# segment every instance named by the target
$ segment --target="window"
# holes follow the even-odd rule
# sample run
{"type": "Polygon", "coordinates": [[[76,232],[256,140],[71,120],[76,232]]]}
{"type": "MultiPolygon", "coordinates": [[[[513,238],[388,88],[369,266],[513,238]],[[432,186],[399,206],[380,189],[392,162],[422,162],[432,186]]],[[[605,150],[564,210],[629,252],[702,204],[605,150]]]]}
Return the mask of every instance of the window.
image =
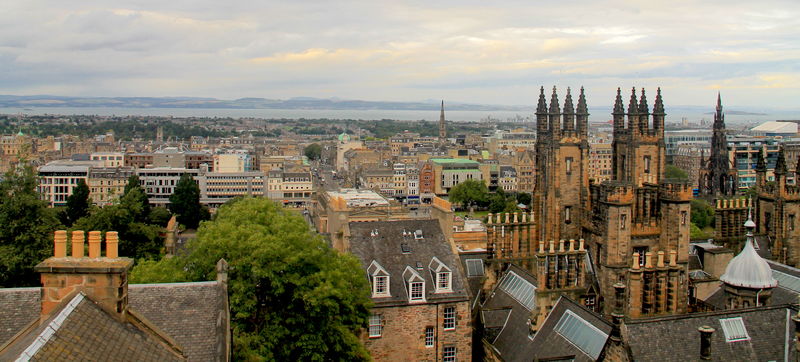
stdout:
{"type": "Polygon", "coordinates": [[[369,322],[369,338],[380,338],[382,335],[382,315],[371,315],[369,322]]]}
{"type": "Polygon", "coordinates": [[[425,332],[425,347],[433,347],[435,343],[435,341],[434,328],[429,326],[430,327],[426,327],[425,332]]]}
{"type": "Polygon", "coordinates": [[[442,361],[445,362],[455,362],[456,360],[456,347],[454,346],[446,346],[448,347],[444,347],[442,361]]]}
{"type": "Polygon", "coordinates": [[[500,283],[498,288],[506,293],[518,302],[529,311],[533,310],[535,305],[535,286],[512,271],[509,271],[500,283]]]}
{"type": "Polygon", "coordinates": [[[374,294],[377,296],[381,296],[388,295],[388,276],[375,276],[374,279],[374,294]]]}
{"type": "Polygon", "coordinates": [[[565,209],[565,223],[571,223],[571,206],[566,206],[565,209]]]}
{"type": "Polygon", "coordinates": [[[625,228],[626,230],[627,216],[626,214],[625,214],[621,214],[620,217],[620,229],[624,230],[625,228]]]}
{"type": "Polygon", "coordinates": [[[410,285],[410,300],[413,301],[420,301],[424,300],[424,283],[422,282],[412,282],[410,285]]]}
{"type": "Polygon", "coordinates": [[[598,358],[606,342],[608,335],[576,314],[569,310],[566,310],[559,320],[555,328],[556,332],[589,356],[594,359],[598,358]]]}
{"type": "Polygon", "coordinates": [[[745,326],[741,317],[736,317],[734,318],[720,319],[719,321],[722,327],[726,340],[728,343],[740,341],[751,340],[746,330],[745,326]]]}
{"type": "Polygon", "coordinates": [[[451,273],[449,272],[444,271],[442,272],[437,273],[437,290],[451,290],[451,273]]]}
{"type": "Polygon", "coordinates": [[[639,255],[639,266],[644,266],[645,264],[645,259],[647,250],[648,252],[648,247],[634,247],[633,250],[633,254],[638,253],[639,255]]]}
{"type": "Polygon", "coordinates": [[[681,211],[681,225],[686,225],[687,217],[687,212],[685,211],[681,211]]]}
{"type": "Polygon", "coordinates": [[[484,276],[484,267],[482,259],[466,259],[467,273],[468,277],[480,276],[484,276]]]}
{"type": "Polygon", "coordinates": [[[651,157],[649,156],[644,156],[644,173],[650,173],[651,167],[651,157]]]}
{"type": "Polygon", "coordinates": [[[456,318],[455,307],[445,307],[443,313],[443,328],[446,330],[454,330],[456,326],[456,318]]]}
{"type": "Polygon", "coordinates": [[[566,173],[567,175],[571,175],[572,168],[572,164],[573,158],[571,157],[567,157],[566,160],[566,173]]]}

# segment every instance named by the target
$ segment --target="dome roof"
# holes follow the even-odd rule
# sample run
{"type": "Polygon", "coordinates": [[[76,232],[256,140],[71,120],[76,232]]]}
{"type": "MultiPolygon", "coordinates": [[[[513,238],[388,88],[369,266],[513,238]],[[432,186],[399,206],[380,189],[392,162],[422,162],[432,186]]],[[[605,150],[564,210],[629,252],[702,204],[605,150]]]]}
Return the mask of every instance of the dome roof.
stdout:
{"type": "Polygon", "coordinates": [[[745,246],[741,253],[731,260],[727,266],[725,273],[720,278],[720,280],[732,286],[756,289],[769,288],[773,288],[777,286],[778,282],[772,275],[772,271],[769,265],[755,250],[752,243],[752,234],[748,234],[748,238],[745,246]]]}
{"type": "Polygon", "coordinates": [[[350,140],[350,136],[345,131],[338,136],[338,140],[341,142],[349,142],[350,140]]]}

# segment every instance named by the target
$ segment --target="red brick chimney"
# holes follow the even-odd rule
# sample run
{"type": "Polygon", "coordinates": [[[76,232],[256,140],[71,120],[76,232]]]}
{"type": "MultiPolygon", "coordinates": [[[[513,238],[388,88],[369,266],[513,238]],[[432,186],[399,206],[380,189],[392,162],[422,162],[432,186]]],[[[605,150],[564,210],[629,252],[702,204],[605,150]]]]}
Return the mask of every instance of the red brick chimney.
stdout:
{"type": "Polygon", "coordinates": [[[128,299],[128,290],[127,273],[133,264],[133,260],[129,258],[122,258],[118,256],[118,233],[113,231],[106,232],[106,257],[101,256],[102,239],[101,232],[97,231],[88,232],[88,257],[84,257],[84,231],[76,231],[72,233],[71,244],[72,256],[66,256],[67,244],[67,231],[58,229],[55,233],[54,242],[54,256],[47,259],[37,265],[34,269],[41,274],[42,287],[41,292],[41,316],[48,315],[67,297],[75,291],[81,291],[109,310],[118,312],[122,317],[126,312],[128,299]]]}

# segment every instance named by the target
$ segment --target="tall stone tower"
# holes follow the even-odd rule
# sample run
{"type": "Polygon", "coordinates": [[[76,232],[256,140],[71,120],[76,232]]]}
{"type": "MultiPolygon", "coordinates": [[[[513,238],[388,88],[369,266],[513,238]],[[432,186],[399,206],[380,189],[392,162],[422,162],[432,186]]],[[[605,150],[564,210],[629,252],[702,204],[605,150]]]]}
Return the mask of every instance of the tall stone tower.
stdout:
{"type": "Polygon", "coordinates": [[[736,170],[730,167],[730,161],[728,153],[724,117],[722,110],[721,96],[718,92],[718,98],[714,118],[711,154],[708,160],[702,160],[698,181],[700,194],[704,196],[716,197],[719,196],[734,196],[738,189],[738,180],[736,170]]]}
{"type": "MultiPolygon", "coordinates": [[[[668,183],[663,180],[665,152],[664,135],[664,106],[659,88],[651,115],[644,90],[638,99],[634,88],[626,112],[623,108],[621,92],[618,88],[613,112],[614,140],[612,145],[614,180],[591,186],[591,223],[587,229],[591,259],[594,264],[602,295],[608,298],[615,295],[614,284],[625,284],[623,310],[628,317],[685,313],[688,305],[688,259],[690,202],[693,192],[687,183],[668,183]]],[[[613,303],[606,301],[603,306],[604,313],[614,312],[613,303]]]]}
{"type": "Polygon", "coordinates": [[[548,109],[543,87],[540,92],[536,114],[537,122],[537,134],[535,163],[537,172],[532,204],[536,221],[536,238],[542,242],[557,241],[563,239],[579,239],[582,235],[582,227],[587,217],[589,183],[588,178],[588,113],[583,87],[580,92],[577,109],[573,105],[571,90],[567,89],[563,111],[560,107],[557,92],[554,86],[548,109]]]}
{"type": "Polygon", "coordinates": [[[446,139],[447,136],[446,131],[446,125],[444,109],[444,103],[442,99],[439,126],[439,141],[440,143],[444,143],[446,139]]]}

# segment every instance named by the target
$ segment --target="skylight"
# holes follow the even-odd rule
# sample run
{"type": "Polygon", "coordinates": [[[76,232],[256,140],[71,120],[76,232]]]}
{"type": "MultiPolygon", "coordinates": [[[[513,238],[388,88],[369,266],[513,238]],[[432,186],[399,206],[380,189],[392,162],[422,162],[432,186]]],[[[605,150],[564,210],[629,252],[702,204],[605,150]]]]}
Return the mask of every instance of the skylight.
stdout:
{"type": "Polygon", "coordinates": [[[480,259],[466,259],[467,273],[468,277],[480,276],[484,276],[484,270],[483,261],[480,259]]]}
{"type": "Polygon", "coordinates": [[[512,271],[509,271],[499,285],[499,289],[504,291],[521,304],[529,311],[533,309],[535,305],[535,286],[512,271]]]}
{"type": "Polygon", "coordinates": [[[572,344],[592,358],[597,360],[609,336],[570,310],[566,310],[559,320],[555,328],[556,332],[566,339],[572,344]]]}
{"type": "Polygon", "coordinates": [[[719,321],[721,325],[726,338],[726,342],[730,343],[733,342],[749,340],[750,338],[746,330],[745,326],[741,317],[736,317],[734,318],[720,319],[719,321]]]}
{"type": "Polygon", "coordinates": [[[778,282],[779,286],[788,289],[792,290],[792,291],[800,293],[800,278],[798,278],[789,274],[778,271],[773,269],[772,271],[772,275],[778,282]]]}

